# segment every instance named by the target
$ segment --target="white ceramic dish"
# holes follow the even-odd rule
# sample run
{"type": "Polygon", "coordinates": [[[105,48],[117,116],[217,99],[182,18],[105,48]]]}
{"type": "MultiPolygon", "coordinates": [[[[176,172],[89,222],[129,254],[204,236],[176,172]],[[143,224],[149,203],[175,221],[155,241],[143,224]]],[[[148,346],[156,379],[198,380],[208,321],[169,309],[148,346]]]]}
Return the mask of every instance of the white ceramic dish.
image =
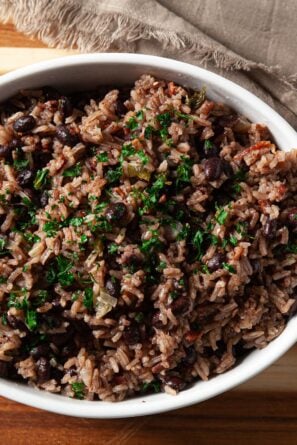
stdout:
{"type": "MultiPolygon", "coordinates": [[[[168,59],[145,55],[111,54],[93,54],[72,56],[31,65],[0,77],[0,102],[12,95],[20,89],[27,88],[34,88],[46,85],[55,86],[69,90],[76,88],[80,90],[108,84],[118,85],[132,82],[142,73],[150,73],[158,77],[175,81],[183,85],[197,89],[205,84],[209,97],[229,104],[252,121],[266,123],[280,148],[284,150],[289,150],[297,146],[297,134],[289,124],[272,109],[255,96],[239,86],[217,75],[191,65],[168,59]]],[[[117,403],[80,401],[36,390],[24,385],[0,379],[0,394],[10,399],[29,405],[61,414],[93,418],[106,418],[131,417],[152,414],[179,408],[203,401],[230,389],[252,377],[267,367],[287,351],[297,340],[297,316],[290,320],[282,334],[261,351],[254,351],[233,369],[206,382],[198,382],[189,389],[176,396],[161,394],[148,395],[117,403]]]]}

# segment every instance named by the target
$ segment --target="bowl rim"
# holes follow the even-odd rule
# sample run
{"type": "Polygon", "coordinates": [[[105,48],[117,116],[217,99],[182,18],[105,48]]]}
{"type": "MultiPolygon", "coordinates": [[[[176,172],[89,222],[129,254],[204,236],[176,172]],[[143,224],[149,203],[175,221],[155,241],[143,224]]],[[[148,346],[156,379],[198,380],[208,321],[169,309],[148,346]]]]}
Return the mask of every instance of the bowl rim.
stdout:
{"type": "MultiPolygon", "coordinates": [[[[15,401],[56,413],[73,416],[89,418],[119,418],[140,416],[159,413],[185,407],[208,399],[237,386],[262,371],[286,352],[297,340],[297,317],[293,317],[286,326],[282,334],[262,350],[253,352],[240,364],[222,374],[215,377],[206,382],[197,382],[189,389],[174,396],[161,394],[147,395],[116,403],[104,402],[81,401],[49,393],[0,378],[0,394],[15,401]]],[[[252,109],[258,108],[281,128],[282,133],[286,134],[286,138],[291,141],[292,145],[297,147],[297,133],[279,114],[263,101],[247,90],[233,82],[219,75],[202,68],[186,63],[161,57],[141,54],[117,53],[95,53],[72,55],[32,64],[0,76],[0,87],[7,85],[11,82],[20,80],[33,74],[45,72],[68,66],[74,67],[83,63],[91,65],[118,64],[139,66],[164,69],[187,76],[193,76],[204,83],[210,85],[215,85],[223,93],[236,97],[252,109]]]]}

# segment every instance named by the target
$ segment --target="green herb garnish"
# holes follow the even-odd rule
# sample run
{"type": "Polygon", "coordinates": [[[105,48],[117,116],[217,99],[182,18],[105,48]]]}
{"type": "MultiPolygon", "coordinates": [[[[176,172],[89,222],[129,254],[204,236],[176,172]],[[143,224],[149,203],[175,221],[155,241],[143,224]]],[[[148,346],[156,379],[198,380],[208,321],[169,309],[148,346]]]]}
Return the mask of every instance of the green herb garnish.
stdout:
{"type": "Polygon", "coordinates": [[[29,164],[29,160],[27,159],[15,159],[13,163],[13,167],[18,171],[20,171],[26,168],[29,164]]]}
{"type": "Polygon", "coordinates": [[[85,386],[83,382],[75,382],[71,384],[71,387],[74,393],[74,397],[81,400],[85,398],[84,397],[85,386]]]}
{"type": "Polygon", "coordinates": [[[47,181],[48,173],[49,175],[49,170],[47,169],[41,169],[43,170],[38,170],[35,177],[33,185],[36,190],[38,190],[44,187],[47,181]]]}
{"type": "Polygon", "coordinates": [[[29,309],[26,312],[25,318],[25,322],[29,329],[32,331],[35,329],[36,329],[38,323],[37,322],[37,314],[35,310],[29,309]]]}
{"type": "Polygon", "coordinates": [[[160,392],[161,390],[161,384],[159,381],[155,380],[151,382],[146,382],[142,384],[141,391],[144,392],[152,391],[156,393],[160,392]]]}
{"type": "Polygon", "coordinates": [[[237,272],[236,271],[235,269],[231,264],[223,262],[222,265],[224,269],[233,274],[237,272]]]}
{"type": "Polygon", "coordinates": [[[96,156],[97,161],[100,162],[108,162],[108,154],[105,152],[101,153],[96,156]]]}
{"type": "Polygon", "coordinates": [[[117,253],[119,248],[119,246],[115,243],[111,243],[108,247],[108,253],[112,255],[117,253]]]}
{"type": "Polygon", "coordinates": [[[109,169],[106,174],[105,177],[105,178],[109,184],[111,184],[117,182],[121,177],[123,173],[122,170],[122,166],[119,166],[113,170],[109,169]]]}
{"type": "Polygon", "coordinates": [[[60,223],[56,220],[52,220],[54,221],[48,221],[44,224],[43,229],[44,232],[46,233],[47,237],[55,237],[57,233],[57,232],[60,228],[60,223]]]}
{"type": "Polygon", "coordinates": [[[144,319],[144,315],[143,312],[140,312],[136,313],[134,318],[137,323],[142,323],[144,319]]]}
{"type": "Polygon", "coordinates": [[[65,170],[64,171],[62,175],[64,177],[75,177],[80,176],[82,172],[82,168],[80,163],[77,163],[77,164],[65,170]]]}
{"type": "Polygon", "coordinates": [[[155,132],[156,131],[155,128],[150,125],[148,125],[145,129],[144,133],[144,137],[147,139],[150,139],[155,132]]]}
{"type": "Polygon", "coordinates": [[[178,186],[182,184],[189,183],[190,181],[192,170],[193,162],[191,159],[184,156],[181,156],[181,161],[177,168],[177,178],[176,185],[178,186]]]}
{"type": "Polygon", "coordinates": [[[150,239],[146,240],[143,241],[140,247],[141,252],[146,253],[151,253],[153,250],[158,249],[162,246],[162,242],[160,240],[158,236],[158,232],[156,231],[151,231],[152,235],[150,239]]]}
{"type": "Polygon", "coordinates": [[[133,116],[131,117],[130,117],[126,123],[126,127],[132,131],[135,131],[137,129],[139,124],[138,125],[137,119],[133,116]]]}
{"type": "Polygon", "coordinates": [[[92,309],[93,307],[93,289],[91,288],[87,288],[86,290],[85,288],[83,302],[84,306],[88,309],[92,309]]]}
{"type": "Polygon", "coordinates": [[[217,222],[221,225],[224,225],[228,217],[228,212],[223,208],[218,208],[217,206],[217,212],[215,218],[217,222]]]}
{"type": "Polygon", "coordinates": [[[78,227],[82,225],[84,220],[82,217],[74,217],[69,220],[69,225],[71,225],[75,227],[78,227]]]}

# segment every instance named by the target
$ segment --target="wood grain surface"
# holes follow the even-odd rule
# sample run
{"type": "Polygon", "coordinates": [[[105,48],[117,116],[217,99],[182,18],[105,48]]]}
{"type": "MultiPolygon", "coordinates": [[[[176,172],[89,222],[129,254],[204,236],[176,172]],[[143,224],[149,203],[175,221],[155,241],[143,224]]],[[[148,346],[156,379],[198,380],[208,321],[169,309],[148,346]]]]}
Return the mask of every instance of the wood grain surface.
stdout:
{"type": "MultiPolygon", "coordinates": [[[[53,414],[16,403],[0,397],[0,445],[98,445],[174,445],[179,444],[194,445],[254,445],[297,445],[297,346],[294,346],[285,356],[263,373],[232,391],[198,405],[164,414],[134,419],[110,420],[95,420],[71,418],[53,414]]],[[[16,32],[13,26],[0,24],[0,72],[31,61],[27,52],[30,47],[37,54],[36,49],[43,50],[36,58],[54,57],[53,50],[49,50],[40,42],[16,32]],[[21,58],[24,52],[27,59],[21,58]],[[17,59],[13,64],[11,59],[17,59]]]]}

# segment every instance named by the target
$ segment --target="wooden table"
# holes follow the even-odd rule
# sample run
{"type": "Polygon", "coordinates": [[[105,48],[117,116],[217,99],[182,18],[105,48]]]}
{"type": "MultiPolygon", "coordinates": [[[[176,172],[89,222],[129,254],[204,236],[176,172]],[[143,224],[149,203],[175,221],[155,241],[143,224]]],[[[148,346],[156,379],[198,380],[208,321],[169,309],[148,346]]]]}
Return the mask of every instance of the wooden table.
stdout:
{"type": "MultiPolygon", "coordinates": [[[[103,444],[108,445],[173,445],[177,444],[198,445],[210,444],[215,445],[272,445],[297,445],[297,346],[296,346],[265,372],[234,390],[198,405],[165,414],[126,420],[94,420],[70,418],[49,413],[21,405],[0,397],[0,445],[7,445],[56,445],[60,444],[83,445],[103,444]]],[[[24,52],[23,47],[40,48],[41,52],[35,53],[35,60],[53,56],[52,52],[45,48],[43,44],[36,40],[31,40],[14,30],[13,25],[0,25],[0,66],[24,64],[24,58],[19,63],[17,56],[21,57],[24,52]],[[10,46],[12,50],[2,49],[10,46]]],[[[32,61],[28,57],[26,61],[32,61]]]]}

